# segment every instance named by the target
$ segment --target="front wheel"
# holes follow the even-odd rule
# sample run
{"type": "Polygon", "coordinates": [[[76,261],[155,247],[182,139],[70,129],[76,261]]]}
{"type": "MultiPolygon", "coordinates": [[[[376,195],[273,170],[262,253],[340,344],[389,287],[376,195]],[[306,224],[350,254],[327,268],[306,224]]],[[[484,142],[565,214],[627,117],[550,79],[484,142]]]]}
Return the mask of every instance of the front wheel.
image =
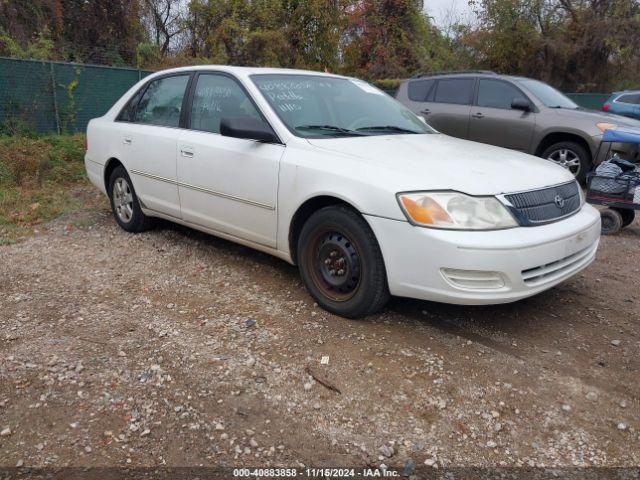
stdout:
{"type": "Polygon", "coordinates": [[[586,148],[576,142],[566,141],[556,143],[545,149],[541,156],[569,170],[581,184],[586,180],[586,175],[591,167],[591,157],[586,148]]]}
{"type": "Polygon", "coordinates": [[[321,209],[311,215],[302,228],[297,247],[297,257],[302,278],[310,294],[322,308],[341,316],[349,318],[357,318],[372,314],[382,309],[390,297],[388,289],[385,267],[379,245],[371,229],[361,215],[346,206],[330,206],[321,209]]]}

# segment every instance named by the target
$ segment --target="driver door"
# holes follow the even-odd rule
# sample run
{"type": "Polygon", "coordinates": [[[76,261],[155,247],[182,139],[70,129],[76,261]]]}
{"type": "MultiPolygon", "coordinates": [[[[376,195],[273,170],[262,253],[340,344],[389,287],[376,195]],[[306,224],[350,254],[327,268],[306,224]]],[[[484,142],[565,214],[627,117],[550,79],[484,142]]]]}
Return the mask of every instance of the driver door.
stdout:
{"type": "Polygon", "coordinates": [[[469,140],[480,142],[525,152],[529,152],[535,127],[535,118],[536,114],[532,111],[533,105],[527,96],[513,84],[500,80],[480,78],[476,102],[471,111],[469,131],[469,140]],[[532,105],[531,109],[527,111],[512,109],[511,104],[514,99],[523,100],[532,105]]]}
{"type": "Polygon", "coordinates": [[[177,172],[182,216],[185,221],[272,248],[276,248],[278,174],[280,161],[285,149],[284,145],[263,143],[250,139],[226,137],[220,134],[220,119],[224,117],[235,117],[250,116],[266,122],[246,91],[235,78],[223,73],[199,73],[195,79],[187,130],[182,131],[178,140],[177,172]]]}

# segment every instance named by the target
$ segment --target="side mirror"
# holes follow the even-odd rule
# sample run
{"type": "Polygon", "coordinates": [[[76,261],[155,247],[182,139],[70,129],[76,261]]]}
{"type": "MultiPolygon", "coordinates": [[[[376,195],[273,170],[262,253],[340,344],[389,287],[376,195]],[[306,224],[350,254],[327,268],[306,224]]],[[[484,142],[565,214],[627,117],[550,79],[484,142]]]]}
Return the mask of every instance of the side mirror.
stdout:
{"type": "Polygon", "coordinates": [[[512,101],[511,105],[511,109],[520,110],[527,112],[531,110],[531,104],[527,100],[520,98],[514,98],[512,101]]]}
{"type": "Polygon", "coordinates": [[[223,117],[220,121],[220,135],[236,138],[249,139],[269,143],[278,141],[276,135],[267,123],[250,116],[244,116],[240,117],[223,117]]]}

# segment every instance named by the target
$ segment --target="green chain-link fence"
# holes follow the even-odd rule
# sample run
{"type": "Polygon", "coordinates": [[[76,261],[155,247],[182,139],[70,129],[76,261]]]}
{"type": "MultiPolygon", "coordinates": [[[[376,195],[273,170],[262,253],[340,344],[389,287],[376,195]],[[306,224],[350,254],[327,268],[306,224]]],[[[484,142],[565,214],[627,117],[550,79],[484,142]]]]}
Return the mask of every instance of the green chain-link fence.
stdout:
{"type": "Polygon", "coordinates": [[[0,58],[0,131],[10,131],[12,125],[39,133],[71,133],[85,131],[88,120],[103,115],[132,85],[152,72],[137,69],[57,62],[0,58]]]}

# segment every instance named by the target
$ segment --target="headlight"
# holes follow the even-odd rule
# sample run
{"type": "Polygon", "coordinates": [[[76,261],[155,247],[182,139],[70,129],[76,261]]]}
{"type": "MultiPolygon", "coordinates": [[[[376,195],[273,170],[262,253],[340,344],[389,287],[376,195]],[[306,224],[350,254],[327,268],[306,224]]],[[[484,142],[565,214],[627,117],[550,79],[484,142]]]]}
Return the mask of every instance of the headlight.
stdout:
{"type": "Polygon", "coordinates": [[[412,224],[427,227],[443,229],[476,230],[490,230],[517,227],[517,223],[505,206],[494,197],[475,197],[456,192],[420,192],[416,193],[401,193],[397,195],[398,200],[403,211],[412,224]]]}
{"type": "Polygon", "coordinates": [[[596,126],[599,129],[601,133],[603,133],[607,130],[612,129],[614,129],[618,126],[615,124],[604,122],[600,122],[602,123],[597,123],[596,126]]]}

